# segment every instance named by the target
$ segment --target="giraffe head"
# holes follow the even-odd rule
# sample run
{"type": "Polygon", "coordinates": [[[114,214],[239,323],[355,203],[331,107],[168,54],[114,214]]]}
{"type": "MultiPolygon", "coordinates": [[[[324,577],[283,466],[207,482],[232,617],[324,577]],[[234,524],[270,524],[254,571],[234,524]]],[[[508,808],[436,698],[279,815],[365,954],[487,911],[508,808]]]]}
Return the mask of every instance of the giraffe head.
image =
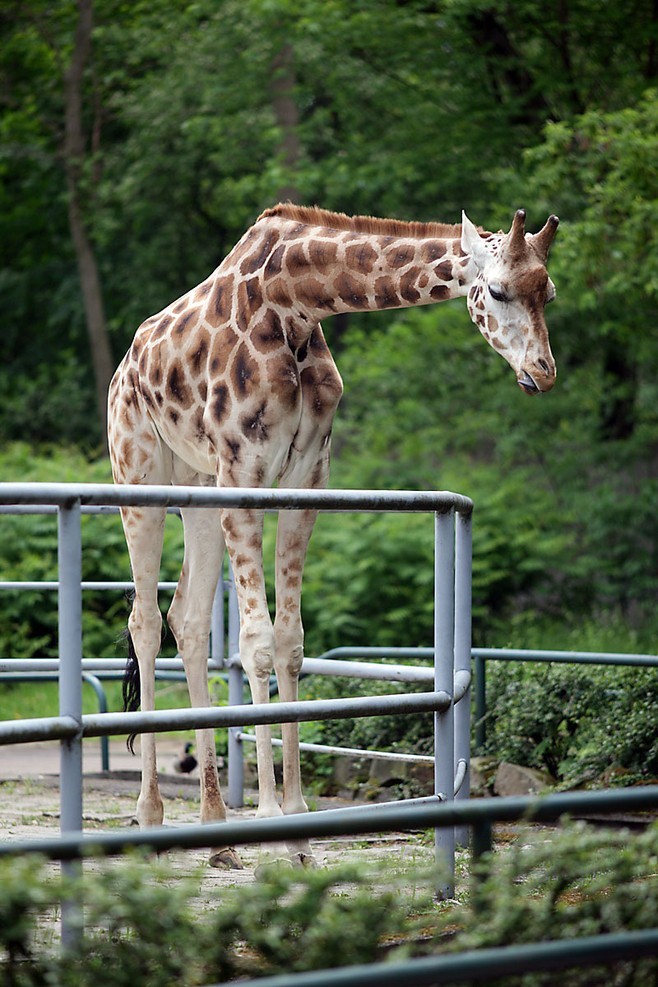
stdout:
{"type": "Polygon", "coordinates": [[[544,314],[544,306],[555,298],[555,287],[546,270],[547,255],[559,222],[557,216],[551,215],[540,232],[531,234],[525,232],[525,210],[517,210],[509,233],[482,236],[464,212],[463,217],[461,243],[463,252],[471,258],[472,278],[467,301],[470,316],[490,345],[503,356],[515,372],[519,386],[529,395],[551,390],[556,380],[556,368],[550,345],[544,314]]]}

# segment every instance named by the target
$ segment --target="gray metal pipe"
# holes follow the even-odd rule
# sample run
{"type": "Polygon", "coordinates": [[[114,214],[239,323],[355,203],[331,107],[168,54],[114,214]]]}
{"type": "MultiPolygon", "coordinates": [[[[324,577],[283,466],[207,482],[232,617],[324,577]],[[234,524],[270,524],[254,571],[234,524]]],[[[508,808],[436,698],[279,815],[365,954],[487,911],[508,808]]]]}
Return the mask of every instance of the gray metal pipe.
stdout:
{"type": "Polygon", "coordinates": [[[282,488],[231,488],[175,486],[45,483],[2,483],[0,487],[0,504],[22,505],[66,504],[78,499],[82,505],[122,506],[223,507],[272,509],[276,510],[315,509],[327,511],[402,512],[429,512],[442,513],[454,510],[469,515],[473,509],[472,500],[462,495],[446,491],[324,490],[282,488]]]}
{"type": "Polygon", "coordinates": [[[70,739],[75,737],[79,733],[80,724],[77,718],[67,715],[54,717],[33,718],[18,720],[0,721],[0,745],[7,745],[30,742],[70,739]]]}
{"type": "Polygon", "coordinates": [[[448,955],[430,956],[400,961],[357,965],[327,970],[278,975],[240,982],[240,987],[431,987],[438,984],[487,983],[507,975],[521,976],[526,973],[604,965],[658,955],[658,928],[619,933],[611,933],[564,940],[479,949],[448,955]]]}
{"type": "MultiPolygon", "coordinates": [[[[434,764],[434,757],[427,755],[416,755],[399,752],[381,751],[352,748],[306,742],[299,742],[299,749],[312,753],[332,754],[340,756],[348,756],[369,759],[379,759],[393,762],[434,764]]],[[[255,735],[242,732],[238,732],[238,739],[242,742],[256,743],[255,735]]],[[[275,737],[271,739],[272,746],[283,747],[283,741],[275,737]]]]}
{"type": "Polygon", "coordinates": [[[654,809],[658,807],[658,785],[598,791],[564,792],[540,797],[534,796],[490,798],[465,801],[422,800],[420,805],[402,802],[298,814],[280,817],[240,820],[192,826],[99,832],[91,834],[69,834],[54,838],[6,842],[0,845],[0,856],[16,856],[26,853],[38,853],[52,860],[70,860],[94,853],[110,856],[122,853],[131,847],[143,845],[159,852],[174,849],[210,847],[217,844],[246,845],[306,837],[321,838],[378,831],[389,832],[461,825],[474,825],[484,822],[554,822],[563,816],[586,812],[600,814],[654,809]]]}
{"type": "MultiPolygon", "coordinates": [[[[434,772],[435,794],[439,797],[451,801],[453,797],[454,779],[454,707],[453,702],[454,672],[454,512],[435,513],[434,584],[434,688],[438,694],[445,693],[450,699],[446,709],[436,709],[434,716],[434,772]]],[[[437,862],[451,877],[443,882],[438,891],[443,898],[451,898],[454,893],[454,873],[455,845],[454,828],[435,828],[435,851],[437,862]]]]}
{"type": "MultiPolygon", "coordinates": [[[[449,708],[451,701],[449,694],[442,692],[432,692],[337,699],[222,707],[163,710],[129,713],[88,714],[82,717],[82,732],[85,737],[134,733],[150,733],[171,730],[216,727],[223,727],[350,718],[356,716],[365,716],[432,711],[449,708]]],[[[4,725],[0,724],[0,738],[4,725]]]]}

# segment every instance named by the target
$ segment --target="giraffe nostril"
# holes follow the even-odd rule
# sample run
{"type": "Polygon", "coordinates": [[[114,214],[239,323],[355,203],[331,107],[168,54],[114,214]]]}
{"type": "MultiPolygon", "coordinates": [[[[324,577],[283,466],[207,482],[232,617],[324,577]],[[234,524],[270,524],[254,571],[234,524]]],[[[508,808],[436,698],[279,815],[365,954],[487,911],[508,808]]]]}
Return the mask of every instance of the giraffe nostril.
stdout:
{"type": "Polygon", "coordinates": [[[540,368],[545,374],[550,375],[551,371],[549,366],[545,360],[540,359],[536,362],[540,368]]]}

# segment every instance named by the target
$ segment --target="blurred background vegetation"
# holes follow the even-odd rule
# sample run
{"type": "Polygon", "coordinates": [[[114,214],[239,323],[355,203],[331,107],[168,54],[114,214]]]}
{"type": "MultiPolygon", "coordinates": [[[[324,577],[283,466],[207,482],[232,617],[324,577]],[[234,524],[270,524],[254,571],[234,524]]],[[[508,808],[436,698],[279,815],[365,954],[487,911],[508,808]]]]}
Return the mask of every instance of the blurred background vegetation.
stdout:
{"type": "MultiPolygon", "coordinates": [[[[206,277],[262,210],[283,197],[347,212],[457,222],[462,208],[486,229],[508,228],[516,207],[528,209],[528,229],[537,229],[552,211],[563,221],[549,261],[559,298],[547,313],[559,379],[550,395],[530,401],[470,323],[462,300],[425,309],[329,319],[324,327],[346,386],[334,433],[332,486],[457,489],[475,500],[474,642],[478,645],[656,651],[658,547],[658,100],[658,9],[652,0],[281,0],[58,0],[0,0],[0,298],[4,315],[0,394],[0,480],[109,480],[101,412],[107,380],[142,320],[206,277]]],[[[431,639],[431,522],[428,518],[326,516],[318,524],[307,567],[305,610],[308,655],[338,644],[428,644],[431,639]]],[[[44,656],[56,651],[55,615],[44,596],[4,593],[0,598],[0,653],[44,656]]],[[[4,518],[0,564],[3,579],[52,578],[56,561],[53,521],[4,518]]],[[[125,579],[128,565],[119,525],[90,518],[85,527],[85,576],[125,579]]],[[[126,611],[123,599],[85,595],[85,653],[112,654],[126,611]]],[[[181,532],[172,526],[165,565],[174,577],[181,532]]]]}

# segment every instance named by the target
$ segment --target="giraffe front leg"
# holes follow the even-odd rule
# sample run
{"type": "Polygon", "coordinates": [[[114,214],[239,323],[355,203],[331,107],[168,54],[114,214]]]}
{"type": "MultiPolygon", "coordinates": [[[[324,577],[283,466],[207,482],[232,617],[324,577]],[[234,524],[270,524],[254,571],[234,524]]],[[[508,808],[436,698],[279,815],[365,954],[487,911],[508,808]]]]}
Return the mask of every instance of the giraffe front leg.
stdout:
{"type": "MultiPolygon", "coordinates": [[[[298,682],[304,654],[303,631],[300,608],[303,567],[308,544],[317,515],[314,511],[280,512],[277,535],[276,584],[277,608],[275,623],[275,665],[281,702],[294,702],[298,701],[298,682]]],[[[284,789],[283,811],[287,814],[307,812],[308,808],[302,792],[299,746],[299,727],[297,723],[282,724],[284,789]]],[[[292,862],[297,865],[315,866],[317,862],[307,839],[288,842],[288,848],[292,862]]]]}
{"type": "MultiPolygon", "coordinates": [[[[252,510],[224,510],[222,517],[222,525],[233,571],[240,612],[240,631],[239,646],[241,662],[249,682],[253,703],[257,705],[268,703],[270,698],[269,683],[274,661],[274,631],[267,605],[262,558],[262,542],[263,512],[252,510]]],[[[283,815],[277,800],[270,725],[260,725],[255,727],[258,780],[258,799],[257,818],[283,815]]],[[[288,859],[285,847],[272,842],[261,849],[259,865],[288,859]]]]}
{"type": "MultiPolygon", "coordinates": [[[[185,538],[185,558],[181,578],[168,615],[168,620],[183,658],[191,706],[203,708],[210,706],[207,662],[212,605],[222,562],[224,549],[219,512],[206,509],[182,509],[185,538]]],[[[199,764],[201,807],[200,818],[202,823],[221,822],[226,821],[226,809],[221,793],[217,768],[214,729],[197,729],[196,734],[197,759],[199,764]]],[[[211,866],[228,869],[242,869],[243,865],[234,847],[218,846],[211,849],[209,859],[211,866]]]]}

